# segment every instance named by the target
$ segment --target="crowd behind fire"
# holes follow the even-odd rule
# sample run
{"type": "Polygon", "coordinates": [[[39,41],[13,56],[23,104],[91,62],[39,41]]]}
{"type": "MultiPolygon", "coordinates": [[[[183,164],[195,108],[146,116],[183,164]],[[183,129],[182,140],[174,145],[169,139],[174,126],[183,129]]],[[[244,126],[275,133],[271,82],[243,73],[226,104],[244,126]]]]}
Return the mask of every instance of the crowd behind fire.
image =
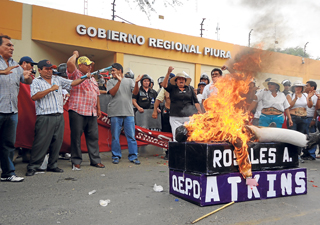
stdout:
{"type": "MultiPolygon", "coordinates": [[[[14,48],[10,37],[4,35],[0,37],[0,137],[1,181],[20,182],[25,178],[16,176],[14,162],[16,132],[18,121],[18,97],[20,85],[26,85],[30,89],[31,99],[35,102],[36,120],[32,149],[19,149],[23,162],[28,162],[26,176],[32,176],[38,171],[43,171],[42,165],[48,152],[46,171],[60,173],[64,171],[57,166],[58,158],[71,159],[72,170],[81,170],[82,155],[81,148],[81,135],[85,135],[91,167],[105,168],[101,161],[98,142],[99,138],[97,121],[101,116],[101,112],[107,113],[111,121],[111,132],[112,140],[111,147],[113,164],[118,164],[122,156],[119,139],[120,133],[123,126],[128,144],[128,160],[136,165],[140,164],[138,157],[138,148],[135,136],[135,124],[148,129],[166,132],[172,132],[174,141],[176,128],[189,121],[189,117],[196,113],[205,113],[203,103],[207,98],[218,93],[215,83],[221,78],[224,70],[234,71],[226,66],[215,68],[211,71],[211,82],[209,76],[203,72],[199,81],[194,82],[197,88],[190,86],[191,79],[184,71],[179,71],[175,74],[174,68],[170,66],[165,76],[161,76],[156,80],[159,87],[158,91],[154,91],[154,80],[147,74],[135,76],[131,70],[124,72],[122,65],[115,63],[110,67],[112,75],[102,76],[98,72],[95,76],[91,74],[93,62],[85,56],[80,56],[78,51],[74,51],[66,63],[61,63],[58,68],[47,59],[35,62],[28,56],[22,57],[18,63],[12,59],[14,48]],[[71,155],[60,153],[65,125],[70,126],[71,134],[71,155]],[[68,111],[70,124],[65,124],[63,114],[63,101],[65,95],[69,97],[68,111]],[[39,76],[35,78],[35,66],[36,64],[39,76]]],[[[320,129],[320,121],[317,113],[320,108],[320,95],[317,91],[317,84],[313,81],[309,81],[305,84],[299,81],[292,83],[288,80],[279,81],[273,78],[267,78],[263,84],[264,88],[257,87],[254,78],[249,85],[249,91],[246,97],[248,111],[252,113],[252,124],[258,126],[269,126],[292,129],[307,134],[316,132],[316,128],[320,129]]],[[[315,146],[311,149],[304,149],[300,161],[317,159],[315,146]]]]}

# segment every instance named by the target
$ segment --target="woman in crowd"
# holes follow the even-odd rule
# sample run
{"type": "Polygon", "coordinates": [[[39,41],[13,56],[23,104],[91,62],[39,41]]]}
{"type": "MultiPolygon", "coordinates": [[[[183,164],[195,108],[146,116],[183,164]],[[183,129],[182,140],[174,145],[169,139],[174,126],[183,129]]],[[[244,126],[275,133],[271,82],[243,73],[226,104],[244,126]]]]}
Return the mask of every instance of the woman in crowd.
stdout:
{"type": "MultiPolygon", "coordinates": [[[[307,124],[307,106],[308,108],[307,94],[303,93],[305,85],[301,81],[297,81],[293,84],[292,88],[294,92],[293,94],[288,94],[286,97],[290,105],[289,110],[293,122],[293,126],[288,126],[289,129],[295,130],[300,132],[306,134],[308,129],[307,124]]],[[[313,103],[311,100],[309,106],[312,107],[313,103]]]]}
{"type": "Polygon", "coordinates": [[[267,127],[271,124],[275,124],[277,128],[281,128],[284,121],[284,111],[288,116],[288,120],[289,126],[293,125],[289,111],[290,103],[289,105],[288,101],[285,96],[282,92],[284,88],[282,84],[281,84],[275,79],[271,79],[263,84],[269,90],[263,91],[253,97],[253,101],[250,106],[248,110],[250,111],[256,107],[258,102],[261,102],[262,106],[261,114],[259,120],[259,126],[267,127]]]}
{"type": "Polygon", "coordinates": [[[174,68],[170,66],[163,82],[163,86],[165,90],[169,92],[171,101],[170,106],[170,117],[169,119],[172,130],[173,138],[175,142],[175,132],[177,127],[184,124],[184,123],[189,121],[189,116],[191,116],[195,113],[201,113],[201,111],[199,103],[193,89],[189,85],[191,81],[190,77],[183,73],[177,73],[176,76],[170,79],[170,83],[168,83],[169,76],[171,72],[172,72],[174,68]]]}

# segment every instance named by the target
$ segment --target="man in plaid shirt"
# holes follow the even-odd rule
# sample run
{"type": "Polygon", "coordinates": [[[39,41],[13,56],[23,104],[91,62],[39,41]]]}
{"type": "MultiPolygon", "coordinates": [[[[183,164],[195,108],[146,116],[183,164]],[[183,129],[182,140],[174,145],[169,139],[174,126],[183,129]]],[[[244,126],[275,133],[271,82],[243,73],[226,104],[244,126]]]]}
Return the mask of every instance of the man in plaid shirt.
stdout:
{"type": "MultiPolygon", "coordinates": [[[[81,137],[84,132],[86,141],[91,166],[101,168],[106,167],[101,163],[101,159],[99,155],[98,134],[98,125],[97,121],[101,116],[99,97],[100,94],[97,82],[93,76],[79,85],[72,88],[70,92],[69,107],[69,116],[71,135],[71,161],[73,165],[73,170],[80,170],[80,165],[82,161],[81,144],[81,137]]],[[[74,80],[79,78],[90,72],[93,64],[94,64],[90,59],[85,56],[79,57],[78,51],[74,51],[72,56],[67,60],[67,74],[69,79],[74,80]],[[77,59],[78,69],[76,66],[76,58],[77,59]]]]}

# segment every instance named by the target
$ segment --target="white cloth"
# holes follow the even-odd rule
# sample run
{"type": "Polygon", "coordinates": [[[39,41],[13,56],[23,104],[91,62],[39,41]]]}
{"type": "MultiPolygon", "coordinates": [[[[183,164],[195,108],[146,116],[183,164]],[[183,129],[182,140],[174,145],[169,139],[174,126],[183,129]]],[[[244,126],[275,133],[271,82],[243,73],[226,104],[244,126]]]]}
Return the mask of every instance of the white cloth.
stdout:
{"type": "Polygon", "coordinates": [[[216,95],[218,92],[218,90],[211,81],[210,83],[206,85],[203,91],[202,96],[203,94],[203,99],[207,99],[212,94],[216,95]]]}
{"type": "Polygon", "coordinates": [[[203,96],[202,94],[198,94],[197,97],[199,104],[203,103],[202,102],[203,96]]]}
{"type": "MultiPolygon", "coordinates": [[[[261,114],[262,106],[262,101],[258,101],[255,114],[254,113],[254,118],[255,118],[259,119],[261,114]]],[[[259,93],[265,90],[261,89],[257,91],[256,95],[261,94],[259,93]]]]}
{"type": "Polygon", "coordinates": [[[62,89],[62,93],[63,95],[67,95],[68,93],[68,91],[66,89],[62,89]]]}
{"type": "Polygon", "coordinates": [[[312,117],[314,116],[315,108],[318,98],[316,95],[314,95],[311,97],[312,103],[313,104],[311,108],[307,107],[307,117],[312,117]]]}
{"type": "Polygon", "coordinates": [[[288,102],[284,93],[278,91],[276,97],[273,96],[271,91],[267,90],[269,91],[262,91],[257,95],[258,101],[261,101],[262,103],[262,109],[272,107],[277,109],[282,112],[284,112],[284,110],[290,107],[290,104],[288,102]]]}
{"type": "Polygon", "coordinates": [[[175,136],[176,132],[176,128],[182,125],[184,125],[185,122],[189,122],[189,117],[178,117],[170,116],[169,119],[170,124],[172,129],[173,139],[174,142],[176,142],[175,136]]]}

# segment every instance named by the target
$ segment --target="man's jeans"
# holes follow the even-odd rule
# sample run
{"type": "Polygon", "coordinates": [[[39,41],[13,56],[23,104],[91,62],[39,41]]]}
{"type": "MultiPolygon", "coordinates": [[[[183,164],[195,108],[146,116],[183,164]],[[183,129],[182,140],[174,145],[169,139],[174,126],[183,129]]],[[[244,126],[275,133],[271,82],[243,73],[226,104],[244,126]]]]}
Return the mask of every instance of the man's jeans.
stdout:
{"type": "Polygon", "coordinates": [[[112,142],[111,146],[112,154],[112,158],[121,158],[122,156],[121,148],[119,139],[122,126],[124,126],[124,130],[128,145],[129,154],[128,157],[129,161],[131,161],[135,159],[137,159],[138,153],[137,143],[135,137],[135,126],[134,117],[132,116],[122,116],[120,117],[111,117],[111,126],[112,142]]]}
{"type": "MultiPolygon", "coordinates": [[[[315,125],[311,127],[309,126],[312,121],[313,117],[308,117],[307,120],[307,127],[308,125],[307,133],[309,136],[309,133],[315,133],[316,131],[316,122],[315,125]]],[[[310,155],[314,158],[316,158],[316,154],[315,154],[317,147],[317,146],[316,144],[313,148],[309,149],[307,149],[310,155]]]]}
{"type": "Polygon", "coordinates": [[[15,144],[16,136],[16,131],[18,120],[18,114],[16,113],[11,113],[7,114],[3,113],[0,113],[0,157],[2,173],[1,176],[3,178],[9,177],[13,175],[15,175],[15,168],[13,162],[13,157],[15,149],[14,144],[15,144]]]}

